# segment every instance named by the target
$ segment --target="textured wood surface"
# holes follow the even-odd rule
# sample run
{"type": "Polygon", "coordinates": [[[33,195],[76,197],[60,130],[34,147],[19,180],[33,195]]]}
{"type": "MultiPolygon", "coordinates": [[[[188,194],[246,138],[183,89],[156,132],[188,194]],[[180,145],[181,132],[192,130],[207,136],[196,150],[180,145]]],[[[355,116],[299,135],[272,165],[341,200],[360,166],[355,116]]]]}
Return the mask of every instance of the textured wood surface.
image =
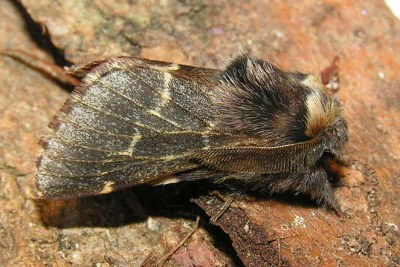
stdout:
{"type": "Polygon", "coordinates": [[[303,197],[279,196],[259,198],[250,197],[236,198],[229,209],[215,223],[218,227],[210,226],[204,213],[213,216],[228,198],[213,195],[183,196],[176,187],[157,188],[140,188],[92,198],[53,202],[36,200],[33,176],[39,136],[46,133],[46,125],[69,94],[42,74],[9,58],[0,57],[0,233],[0,265],[94,265],[105,266],[112,265],[137,266],[150,256],[161,257],[192,229],[197,213],[203,218],[200,228],[184,247],[178,250],[166,264],[188,266],[232,266],[241,261],[247,266],[279,265],[304,266],[395,266],[400,264],[400,206],[399,197],[400,125],[398,121],[400,114],[400,22],[381,1],[318,1],[306,0],[293,3],[285,1],[180,1],[108,1],[104,0],[76,1],[24,0],[21,5],[6,1],[0,1],[0,48],[18,48],[49,60],[53,59],[41,49],[51,47],[38,29],[33,40],[30,16],[45,29],[54,46],[50,51],[59,56],[62,50],[69,62],[79,64],[113,55],[132,55],[208,67],[220,67],[228,58],[243,52],[251,52],[262,58],[271,59],[285,69],[319,73],[337,57],[340,80],[339,94],[344,104],[344,114],[349,123],[350,141],[345,150],[346,177],[339,181],[335,193],[344,213],[342,217],[318,207],[303,197]],[[200,210],[188,201],[191,196],[200,210]]]}

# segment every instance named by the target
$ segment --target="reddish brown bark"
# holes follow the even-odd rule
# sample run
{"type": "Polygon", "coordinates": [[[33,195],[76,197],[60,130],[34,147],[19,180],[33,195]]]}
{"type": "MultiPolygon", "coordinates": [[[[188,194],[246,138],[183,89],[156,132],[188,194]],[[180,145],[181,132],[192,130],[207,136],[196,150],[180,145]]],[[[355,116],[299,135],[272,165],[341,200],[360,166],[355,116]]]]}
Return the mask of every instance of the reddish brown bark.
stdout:
{"type": "MultiPolygon", "coordinates": [[[[0,1],[0,48],[15,48],[30,52],[42,58],[47,58],[31,39],[19,14],[26,9],[32,18],[46,28],[56,49],[63,50],[69,62],[80,64],[114,55],[133,55],[200,66],[217,67],[225,60],[238,53],[250,51],[263,58],[272,59],[285,69],[317,73],[330,65],[335,57],[339,56],[340,95],[349,125],[350,141],[345,150],[346,175],[334,191],[345,214],[341,218],[300,198],[292,197],[253,199],[249,197],[235,199],[231,208],[215,223],[230,237],[222,239],[225,244],[231,242],[235,252],[213,245],[210,235],[220,239],[219,232],[200,230],[172,258],[168,264],[195,265],[233,265],[231,258],[236,252],[245,265],[252,266],[272,265],[315,266],[395,266],[400,264],[400,208],[399,195],[400,125],[398,121],[400,113],[400,23],[382,1],[317,1],[307,0],[296,3],[285,1],[188,1],[161,1],[157,4],[150,1],[121,1],[118,5],[111,1],[74,1],[24,0],[19,11],[8,1],[0,1]]],[[[0,265],[57,265],[80,264],[139,265],[151,252],[159,258],[190,231],[193,221],[177,214],[171,217],[149,211],[139,191],[123,191],[111,195],[79,200],[48,202],[35,200],[33,173],[39,135],[45,134],[46,124],[69,94],[39,73],[9,58],[0,57],[0,100],[0,265]]],[[[223,203],[219,198],[203,195],[194,202],[209,215],[214,215],[223,203]]]]}

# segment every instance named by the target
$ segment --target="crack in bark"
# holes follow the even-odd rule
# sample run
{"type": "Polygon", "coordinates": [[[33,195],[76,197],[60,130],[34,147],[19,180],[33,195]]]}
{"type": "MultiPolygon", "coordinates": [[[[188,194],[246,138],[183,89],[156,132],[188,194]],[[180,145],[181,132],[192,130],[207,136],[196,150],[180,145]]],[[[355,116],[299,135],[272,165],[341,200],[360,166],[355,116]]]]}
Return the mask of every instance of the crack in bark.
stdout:
{"type": "Polygon", "coordinates": [[[20,0],[7,0],[11,2],[21,15],[25,23],[26,30],[29,35],[33,41],[35,43],[43,50],[47,52],[50,56],[51,55],[57,65],[64,67],[73,65],[73,63],[67,60],[63,50],[55,45],[52,40],[50,34],[47,29],[46,25],[44,25],[34,20],[27,9],[20,0]]]}

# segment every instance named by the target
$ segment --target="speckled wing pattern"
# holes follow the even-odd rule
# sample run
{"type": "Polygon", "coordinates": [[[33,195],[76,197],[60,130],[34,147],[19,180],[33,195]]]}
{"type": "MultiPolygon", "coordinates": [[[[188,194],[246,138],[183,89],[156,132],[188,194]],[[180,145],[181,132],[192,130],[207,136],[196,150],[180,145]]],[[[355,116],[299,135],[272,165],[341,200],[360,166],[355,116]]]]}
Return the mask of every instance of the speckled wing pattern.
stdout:
{"type": "Polygon", "coordinates": [[[218,86],[218,70],[206,69],[148,60],[119,57],[93,65],[93,69],[83,69],[86,75],[81,86],[75,89],[70,98],[50,124],[54,132],[48,140],[42,142],[43,149],[37,167],[37,184],[42,193],[48,198],[65,198],[106,193],[122,188],[138,184],[161,184],[168,181],[171,174],[207,167],[222,171],[265,173],[301,171],[318,159],[322,152],[320,143],[315,140],[303,143],[269,148],[256,143],[249,147],[246,138],[236,136],[217,127],[212,119],[218,108],[212,100],[212,90],[218,86]]]}

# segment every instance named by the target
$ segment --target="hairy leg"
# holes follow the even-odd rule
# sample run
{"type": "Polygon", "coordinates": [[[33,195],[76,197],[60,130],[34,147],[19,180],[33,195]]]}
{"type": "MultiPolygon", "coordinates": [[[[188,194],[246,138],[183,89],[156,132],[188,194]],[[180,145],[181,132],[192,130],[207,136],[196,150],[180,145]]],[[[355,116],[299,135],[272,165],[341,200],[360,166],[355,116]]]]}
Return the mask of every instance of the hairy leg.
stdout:
{"type": "Polygon", "coordinates": [[[277,192],[277,193],[289,191],[296,193],[303,193],[308,195],[319,204],[323,204],[323,205],[333,209],[338,213],[340,213],[340,208],[333,193],[331,184],[329,182],[327,174],[324,169],[320,168],[313,168],[310,173],[300,174],[291,174],[283,175],[279,174],[269,175],[264,176],[266,185],[268,187],[269,191],[273,193],[277,192]]]}

